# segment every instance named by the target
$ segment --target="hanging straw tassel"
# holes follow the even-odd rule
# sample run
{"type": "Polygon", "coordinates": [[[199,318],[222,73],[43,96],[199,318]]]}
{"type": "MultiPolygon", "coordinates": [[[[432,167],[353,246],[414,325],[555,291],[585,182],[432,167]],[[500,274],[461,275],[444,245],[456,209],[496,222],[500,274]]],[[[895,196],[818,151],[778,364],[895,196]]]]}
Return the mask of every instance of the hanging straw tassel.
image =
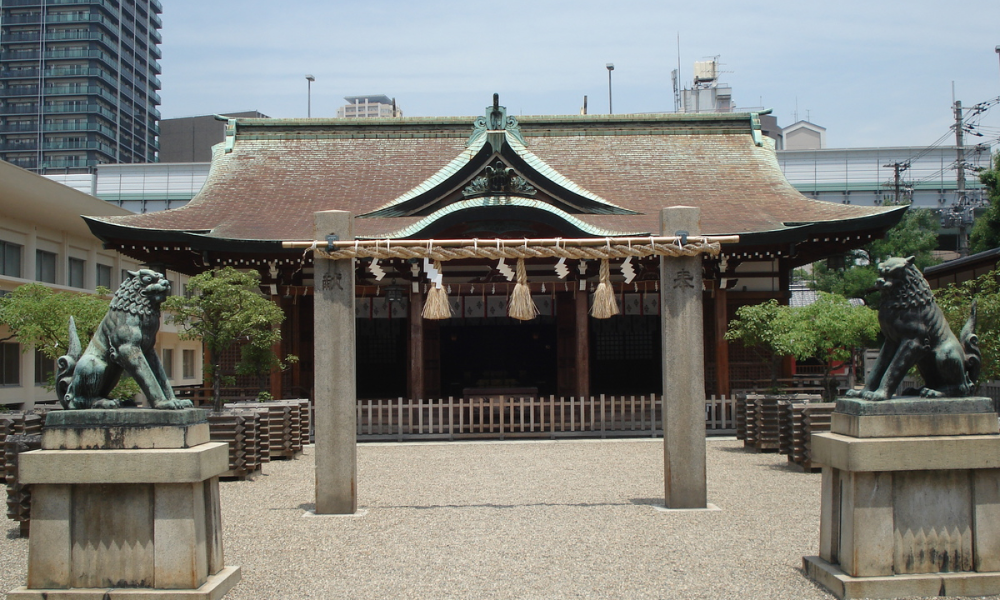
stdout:
{"type": "Polygon", "coordinates": [[[620,312],[610,280],[610,267],[608,259],[601,259],[599,277],[599,283],[593,295],[593,305],[589,315],[599,319],[606,319],[618,314],[620,312]]]}
{"type": "Polygon", "coordinates": [[[517,282],[510,298],[508,306],[508,315],[512,318],[524,321],[535,319],[539,312],[533,301],[527,282],[526,269],[523,258],[518,258],[516,266],[516,274],[517,282]]]}
{"type": "MultiPolygon", "coordinates": [[[[451,307],[448,299],[447,292],[439,282],[433,282],[430,287],[422,314],[423,318],[431,320],[439,320],[451,318],[451,307]]],[[[440,274],[442,266],[439,261],[434,261],[434,267],[440,274]]]]}

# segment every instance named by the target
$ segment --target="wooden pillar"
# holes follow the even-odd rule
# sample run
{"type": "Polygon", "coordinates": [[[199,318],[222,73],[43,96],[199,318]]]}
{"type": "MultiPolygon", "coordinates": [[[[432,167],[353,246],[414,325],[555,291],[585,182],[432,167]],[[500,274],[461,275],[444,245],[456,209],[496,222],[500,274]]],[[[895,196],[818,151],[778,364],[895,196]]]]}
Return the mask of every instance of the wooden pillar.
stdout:
{"type": "Polygon", "coordinates": [[[575,297],[576,319],[576,393],[578,398],[588,398],[590,394],[589,339],[588,293],[584,290],[578,290],[575,297]]]}
{"type": "Polygon", "coordinates": [[[410,399],[421,399],[425,397],[424,374],[424,326],[422,314],[423,306],[423,297],[421,293],[411,291],[409,298],[409,352],[408,375],[408,394],[410,399]]]}
{"type": "Polygon", "coordinates": [[[731,393],[730,385],[729,356],[728,342],[725,338],[725,334],[728,328],[728,291],[718,286],[715,291],[714,308],[715,361],[716,367],[716,389],[719,395],[729,397],[731,393]]]}
{"type": "MultiPolygon", "coordinates": [[[[665,505],[669,508],[703,508],[707,507],[706,488],[706,419],[705,414],[702,270],[702,256],[697,255],[690,257],[661,257],[660,277],[663,378],[663,401],[665,505]]],[[[688,235],[700,235],[700,208],[679,206],[661,209],[661,231],[663,235],[675,235],[686,231],[688,235]]]]}
{"type": "MultiPolygon", "coordinates": [[[[353,260],[326,260],[314,254],[314,302],[315,430],[316,514],[354,514],[357,509],[356,407],[356,373],[355,288],[353,260]]],[[[315,239],[324,240],[328,234],[336,234],[341,241],[353,239],[352,214],[344,211],[314,212],[315,239]]]]}

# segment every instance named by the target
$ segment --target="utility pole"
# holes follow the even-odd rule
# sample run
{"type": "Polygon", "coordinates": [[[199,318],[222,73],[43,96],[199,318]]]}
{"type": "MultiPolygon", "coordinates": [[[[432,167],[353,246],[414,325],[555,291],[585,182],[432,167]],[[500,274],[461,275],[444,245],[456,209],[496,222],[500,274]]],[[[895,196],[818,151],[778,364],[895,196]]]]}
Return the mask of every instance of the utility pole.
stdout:
{"type": "Polygon", "coordinates": [[[908,169],[911,163],[907,161],[903,163],[896,162],[884,165],[883,166],[887,168],[890,167],[894,168],[894,204],[898,206],[901,204],[901,173],[908,169]]]}
{"type": "Polygon", "coordinates": [[[955,100],[954,105],[957,163],[957,203],[953,210],[957,218],[958,234],[958,253],[963,257],[968,255],[968,243],[966,227],[966,217],[965,212],[967,208],[964,147],[964,128],[962,104],[960,100],[955,100]]]}

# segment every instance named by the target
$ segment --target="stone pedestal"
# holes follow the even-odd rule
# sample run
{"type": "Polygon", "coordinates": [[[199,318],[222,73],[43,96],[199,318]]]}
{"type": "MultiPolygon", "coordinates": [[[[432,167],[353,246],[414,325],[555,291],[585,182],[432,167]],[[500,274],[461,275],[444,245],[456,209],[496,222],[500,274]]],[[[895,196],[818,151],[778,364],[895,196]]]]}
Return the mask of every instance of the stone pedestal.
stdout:
{"type": "Polygon", "coordinates": [[[991,398],[951,399],[903,398],[879,403],[853,399],[838,399],[830,432],[812,435],[813,461],[823,464],[820,556],[803,557],[806,574],[841,598],[888,598],[922,596],[974,596],[1000,594],[1000,438],[997,417],[991,398]]]}
{"type": "Polygon", "coordinates": [[[206,411],[194,409],[179,411],[128,409],[111,411],[91,410],[49,412],[40,450],[21,456],[19,480],[32,486],[32,521],[29,549],[27,585],[8,592],[8,600],[55,598],[89,599],[164,598],[218,599],[240,580],[240,567],[224,567],[219,498],[218,475],[228,469],[228,449],[225,443],[210,442],[206,411]]]}

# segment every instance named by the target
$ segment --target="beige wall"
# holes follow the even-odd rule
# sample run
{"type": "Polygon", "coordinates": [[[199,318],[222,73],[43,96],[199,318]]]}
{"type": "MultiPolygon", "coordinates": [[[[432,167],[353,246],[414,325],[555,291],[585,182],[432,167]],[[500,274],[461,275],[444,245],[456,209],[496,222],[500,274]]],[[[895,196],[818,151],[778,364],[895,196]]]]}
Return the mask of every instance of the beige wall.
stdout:
{"type": "MultiPolygon", "coordinates": [[[[97,264],[111,267],[111,288],[120,285],[122,269],[134,270],[139,267],[138,263],[113,251],[103,249],[101,242],[90,233],[79,214],[100,214],[108,205],[104,201],[81,194],[87,201],[69,194],[64,214],[53,214],[63,205],[53,199],[50,186],[57,185],[59,194],[73,190],[18,169],[9,173],[19,181],[16,189],[6,187],[6,179],[0,179],[0,227],[0,240],[21,247],[20,276],[8,275],[0,267],[0,292],[9,292],[22,285],[36,281],[36,250],[43,250],[55,254],[55,283],[45,283],[49,287],[61,292],[94,293],[97,283],[97,264]],[[83,288],[69,286],[69,270],[70,258],[83,260],[83,288]],[[32,197],[35,179],[38,180],[37,193],[48,206],[47,212],[51,219],[40,219],[38,206],[32,197]],[[87,202],[96,203],[92,208],[87,202]],[[43,225],[54,222],[55,226],[43,225]]],[[[174,349],[175,361],[172,383],[176,385],[200,384],[202,376],[202,351],[200,342],[180,340],[176,326],[162,325],[157,337],[157,351],[162,357],[162,348],[174,349]],[[184,350],[194,351],[194,368],[189,378],[184,378],[181,365],[184,350]]],[[[0,385],[0,405],[23,405],[28,409],[37,402],[56,401],[55,392],[35,383],[35,359],[34,348],[19,345],[18,383],[14,385],[0,385]]],[[[169,271],[166,276],[174,284],[173,293],[180,294],[188,277],[169,271]]],[[[5,326],[0,325],[0,340],[11,334],[5,326]]],[[[0,170],[17,168],[4,164],[0,170]]],[[[15,339],[4,343],[16,343],[15,339]]],[[[80,340],[85,344],[90,340],[80,340]]]]}

